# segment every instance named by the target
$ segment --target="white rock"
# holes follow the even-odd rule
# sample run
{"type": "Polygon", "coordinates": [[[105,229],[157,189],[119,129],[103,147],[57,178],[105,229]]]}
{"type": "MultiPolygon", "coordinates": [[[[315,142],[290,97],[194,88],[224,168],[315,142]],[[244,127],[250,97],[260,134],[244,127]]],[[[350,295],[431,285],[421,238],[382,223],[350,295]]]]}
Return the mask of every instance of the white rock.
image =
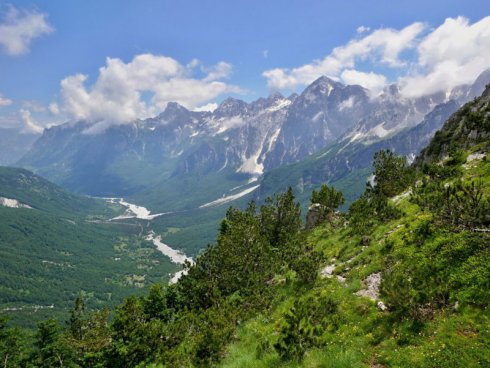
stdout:
{"type": "Polygon", "coordinates": [[[378,273],[374,273],[368,276],[364,281],[365,289],[362,289],[355,293],[355,295],[366,297],[370,298],[370,299],[375,301],[379,299],[379,288],[381,281],[381,274],[379,271],[378,273]]]}
{"type": "Polygon", "coordinates": [[[331,264],[324,267],[321,271],[321,276],[324,278],[331,278],[332,276],[332,274],[336,266],[335,264],[331,264]]]}
{"type": "Polygon", "coordinates": [[[22,203],[15,199],[6,198],[4,197],[0,197],[0,205],[5,207],[14,208],[25,208],[32,209],[32,207],[28,205],[22,203]]]}

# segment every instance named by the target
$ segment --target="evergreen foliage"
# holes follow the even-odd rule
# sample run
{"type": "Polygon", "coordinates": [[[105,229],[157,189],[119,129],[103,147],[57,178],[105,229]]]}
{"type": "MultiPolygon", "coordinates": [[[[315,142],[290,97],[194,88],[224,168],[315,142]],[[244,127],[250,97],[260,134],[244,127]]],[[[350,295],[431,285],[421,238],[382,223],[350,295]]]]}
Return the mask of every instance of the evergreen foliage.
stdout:
{"type": "Polygon", "coordinates": [[[337,311],[337,303],[323,295],[317,295],[302,299],[296,300],[293,307],[284,316],[284,322],[281,328],[279,340],[274,346],[282,360],[292,360],[301,361],[308,349],[317,346],[321,346],[321,341],[320,337],[325,329],[332,323],[332,317],[337,311]]]}
{"type": "Polygon", "coordinates": [[[324,184],[320,188],[318,191],[314,190],[312,192],[311,199],[310,201],[312,205],[318,205],[318,217],[317,224],[329,219],[332,223],[334,213],[340,206],[344,204],[345,200],[343,196],[342,192],[338,191],[334,188],[324,184]]]}
{"type": "MultiPolygon", "coordinates": [[[[5,367],[155,367],[322,367],[490,367],[490,317],[488,313],[490,297],[490,224],[489,219],[490,163],[480,155],[473,161],[465,160],[469,153],[486,152],[487,142],[481,141],[468,152],[459,140],[443,143],[453,147],[443,161],[426,160],[421,171],[413,171],[404,160],[387,151],[376,153],[374,163],[375,185],[368,185],[364,194],[348,208],[348,222],[338,227],[326,220],[308,232],[302,229],[300,209],[291,190],[267,199],[258,210],[254,201],[243,211],[230,207],[220,226],[215,245],[208,245],[175,286],[154,285],[145,296],[130,296],[115,311],[111,321],[108,309],[87,309],[83,298],[77,298],[65,329],[54,319],[41,322],[31,342],[0,317],[0,357],[5,367]]],[[[326,186],[312,194],[312,202],[321,203],[331,214],[342,201],[342,194],[326,186]]],[[[467,115],[467,111],[458,116],[469,124],[480,124],[487,116],[467,115]]]]}
{"type": "Polygon", "coordinates": [[[373,164],[373,172],[375,184],[373,190],[374,194],[379,197],[385,197],[389,198],[401,193],[412,184],[414,176],[413,170],[408,166],[404,157],[396,156],[391,150],[382,150],[375,153],[373,164]]]}
{"type": "Polygon", "coordinates": [[[367,183],[365,191],[360,198],[351,204],[348,211],[348,218],[351,224],[352,232],[359,234],[367,234],[376,224],[398,218],[402,215],[401,211],[390,203],[389,198],[402,193],[405,190],[409,188],[414,181],[415,175],[415,171],[411,168],[407,166],[405,158],[396,156],[390,150],[383,150],[375,153],[373,165],[374,185],[370,182],[367,183]]]}

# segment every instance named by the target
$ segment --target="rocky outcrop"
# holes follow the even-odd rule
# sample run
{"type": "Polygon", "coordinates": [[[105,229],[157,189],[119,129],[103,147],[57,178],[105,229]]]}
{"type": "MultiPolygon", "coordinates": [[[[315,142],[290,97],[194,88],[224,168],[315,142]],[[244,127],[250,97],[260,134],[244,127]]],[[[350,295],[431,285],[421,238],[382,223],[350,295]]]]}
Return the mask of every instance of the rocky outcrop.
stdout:
{"type": "Polygon", "coordinates": [[[306,222],[305,227],[308,231],[316,226],[317,226],[320,221],[321,211],[322,205],[318,203],[314,203],[309,206],[308,211],[306,217],[306,222]]]}
{"type": "Polygon", "coordinates": [[[452,115],[436,133],[429,145],[424,149],[414,162],[415,168],[422,168],[424,165],[439,161],[448,155],[449,150],[459,149],[464,150],[469,148],[477,144],[490,141],[490,83],[481,96],[473,101],[468,103],[462,108],[452,115]]]}
{"type": "Polygon", "coordinates": [[[378,300],[379,298],[379,289],[381,281],[381,274],[379,271],[378,273],[374,273],[370,275],[364,280],[364,284],[365,288],[360,290],[356,293],[356,295],[370,298],[372,300],[378,300]]]}

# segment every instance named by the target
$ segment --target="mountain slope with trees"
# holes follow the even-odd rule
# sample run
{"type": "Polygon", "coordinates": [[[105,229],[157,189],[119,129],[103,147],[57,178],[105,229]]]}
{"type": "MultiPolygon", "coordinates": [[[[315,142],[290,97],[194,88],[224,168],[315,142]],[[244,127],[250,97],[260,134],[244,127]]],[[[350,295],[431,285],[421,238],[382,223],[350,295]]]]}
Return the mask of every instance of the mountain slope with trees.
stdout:
{"type": "Polygon", "coordinates": [[[41,323],[30,344],[18,340],[14,328],[0,325],[0,333],[5,337],[0,348],[0,357],[11,365],[109,367],[194,367],[211,366],[234,367],[482,367],[490,365],[490,317],[489,313],[490,291],[490,166],[488,148],[490,86],[482,96],[466,105],[452,117],[439,134],[445,138],[441,144],[436,136],[429,146],[447,147],[434,154],[424,153],[414,166],[387,150],[378,151],[373,162],[374,179],[368,183],[362,196],[352,203],[345,215],[336,211],[344,196],[332,187],[323,186],[312,195],[312,207],[319,213],[310,230],[303,230],[299,206],[291,189],[282,194],[270,197],[259,207],[252,201],[244,211],[230,208],[221,224],[216,243],[207,247],[178,283],[170,286],[155,285],[146,296],[130,297],[114,311],[114,317],[109,322],[107,310],[85,310],[83,300],[77,299],[70,318],[62,328],[54,319],[41,323]]]}
{"type": "Polygon", "coordinates": [[[26,170],[0,167],[0,198],[19,204],[18,208],[5,206],[0,200],[0,316],[9,316],[17,323],[34,328],[36,322],[48,316],[66,317],[75,297],[80,294],[84,294],[88,306],[95,308],[117,304],[130,295],[140,292],[154,282],[167,282],[170,274],[178,269],[149,242],[142,239],[140,235],[142,225],[135,223],[128,224],[112,223],[106,220],[123,211],[115,205],[109,205],[106,201],[73,194],[26,170]]]}

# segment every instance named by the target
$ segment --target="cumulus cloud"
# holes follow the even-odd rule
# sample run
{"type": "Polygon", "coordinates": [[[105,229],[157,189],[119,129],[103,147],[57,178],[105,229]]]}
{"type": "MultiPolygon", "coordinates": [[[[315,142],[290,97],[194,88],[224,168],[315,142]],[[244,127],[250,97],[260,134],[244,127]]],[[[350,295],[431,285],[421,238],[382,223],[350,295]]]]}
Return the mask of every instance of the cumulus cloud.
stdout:
{"type": "Polygon", "coordinates": [[[219,63],[209,68],[202,68],[205,73],[206,71],[207,75],[203,80],[206,81],[211,81],[220,79],[227,78],[231,75],[232,69],[232,68],[231,64],[224,62],[219,62],[219,63]]]}
{"type": "Polygon", "coordinates": [[[51,114],[56,116],[60,114],[60,110],[59,105],[55,102],[53,102],[49,104],[48,109],[51,114]]]}
{"type": "Polygon", "coordinates": [[[29,110],[21,108],[19,112],[23,122],[25,125],[25,131],[41,134],[43,132],[44,128],[33,118],[31,113],[29,110]]]}
{"type": "Polygon", "coordinates": [[[26,109],[36,113],[41,113],[46,111],[46,107],[40,102],[35,100],[23,100],[21,106],[24,109],[26,109]]]}
{"type": "Polygon", "coordinates": [[[200,67],[207,74],[201,78],[193,77],[194,69],[200,64],[196,59],[186,66],[181,64],[173,58],[148,54],[142,54],[134,57],[132,61],[126,63],[117,58],[107,58],[105,66],[99,69],[99,74],[94,84],[86,87],[87,75],[79,74],[69,76],[61,81],[61,93],[64,103],[63,109],[75,119],[82,119],[90,121],[98,121],[105,120],[115,123],[124,123],[138,118],[142,118],[154,115],[165,108],[168,102],[176,102],[190,109],[194,109],[198,106],[208,103],[223,93],[241,93],[241,88],[226,83],[222,80],[231,75],[232,69],[230,64],[222,62],[208,68],[200,67]]]}
{"type": "Polygon", "coordinates": [[[381,74],[377,74],[372,72],[367,73],[359,71],[352,69],[348,69],[343,71],[341,75],[341,79],[347,84],[352,85],[360,85],[366,88],[375,93],[377,93],[383,89],[387,82],[387,80],[385,76],[381,74]]]}
{"type": "Polygon", "coordinates": [[[3,47],[6,53],[10,55],[20,55],[28,52],[32,41],[35,39],[53,32],[54,28],[48,23],[46,14],[33,10],[19,10],[11,5],[0,23],[0,43],[3,47]]]}
{"type": "Polygon", "coordinates": [[[358,34],[362,34],[363,33],[368,32],[370,31],[370,27],[362,26],[363,25],[359,26],[356,30],[358,34]]]}
{"type": "Polygon", "coordinates": [[[449,90],[458,85],[472,83],[483,70],[490,67],[490,15],[471,25],[466,17],[449,18],[441,25],[428,34],[420,43],[417,48],[418,58],[415,72],[400,79],[403,93],[408,96],[417,96],[444,90],[449,90]]]}
{"type": "Polygon", "coordinates": [[[0,94],[0,107],[11,105],[13,102],[12,100],[2,96],[2,94],[0,94]]]}
{"type": "Polygon", "coordinates": [[[441,91],[448,91],[458,85],[472,83],[482,71],[490,67],[490,15],[472,24],[465,17],[449,18],[436,28],[429,29],[424,23],[415,22],[402,29],[383,28],[371,31],[368,27],[360,26],[357,30],[358,36],[341,46],[334,48],[331,53],[323,58],[295,68],[277,68],[265,71],[263,75],[271,89],[286,89],[293,90],[299,86],[307,85],[319,77],[325,75],[348,84],[358,84],[375,92],[379,91],[386,83],[396,82],[400,85],[402,93],[409,98],[441,91]],[[384,75],[373,70],[388,71],[389,75],[395,74],[399,76],[397,80],[390,80],[384,75]]]}
{"type": "Polygon", "coordinates": [[[211,112],[217,109],[218,105],[217,103],[208,103],[208,104],[200,106],[194,109],[194,111],[206,111],[211,112]]]}
{"type": "Polygon", "coordinates": [[[310,83],[322,75],[326,75],[332,77],[337,77],[346,69],[353,69],[357,62],[369,59],[393,67],[400,67],[406,64],[398,57],[403,51],[414,47],[416,38],[425,28],[424,23],[416,22],[400,30],[396,30],[391,28],[384,28],[376,30],[369,34],[361,38],[352,40],[345,45],[334,48],[332,52],[324,58],[320,60],[315,60],[311,63],[292,69],[280,68],[264,71],[263,76],[267,78],[269,87],[273,89],[293,89],[300,85],[305,85],[310,83]]]}

